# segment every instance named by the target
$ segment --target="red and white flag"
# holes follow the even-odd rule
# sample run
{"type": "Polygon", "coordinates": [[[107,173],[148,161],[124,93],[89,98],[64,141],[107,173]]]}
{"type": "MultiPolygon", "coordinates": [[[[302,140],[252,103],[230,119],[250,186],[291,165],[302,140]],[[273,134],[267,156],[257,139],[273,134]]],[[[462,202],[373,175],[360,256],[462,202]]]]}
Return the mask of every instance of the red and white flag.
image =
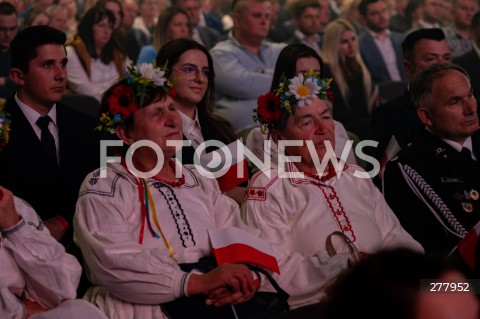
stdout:
{"type": "Polygon", "coordinates": [[[473,270],[480,269],[480,263],[479,265],[480,255],[480,242],[479,244],[480,236],[480,220],[467,234],[457,245],[457,247],[463,259],[473,270]]]}
{"type": "Polygon", "coordinates": [[[239,228],[232,227],[216,230],[209,230],[209,235],[215,257],[219,265],[223,263],[235,263],[244,262],[256,265],[280,274],[278,263],[268,242],[249,233],[239,228]]]}
{"type": "Polygon", "coordinates": [[[383,181],[383,176],[385,168],[387,163],[394,158],[401,149],[401,148],[396,139],[394,135],[393,134],[386,148],[384,153],[381,158],[380,163],[380,177],[383,181]]]}
{"type": "Polygon", "coordinates": [[[217,180],[221,191],[225,192],[242,183],[248,180],[248,168],[246,159],[245,159],[243,150],[244,146],[240,140],[237,140],[229,144],[214,151],[208,153],[202,154],[200,160],[202,167],[210,172],[217,180]]]}

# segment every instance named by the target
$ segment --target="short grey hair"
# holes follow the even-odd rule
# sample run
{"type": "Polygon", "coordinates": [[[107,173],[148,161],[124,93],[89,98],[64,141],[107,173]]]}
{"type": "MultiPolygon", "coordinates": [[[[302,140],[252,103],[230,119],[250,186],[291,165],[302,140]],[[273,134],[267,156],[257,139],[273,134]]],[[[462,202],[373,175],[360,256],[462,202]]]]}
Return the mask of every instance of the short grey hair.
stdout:
{"type": "Polygon", "coordinates": [[[430,108],[432,104],[432,92],[433,84],[434,80],[443,77],[445,73],[451,70],[455,70],[465,75],[470,82],[470,78],[467,72],[461,67],[455,64],[451,63],[436,63],[431,65],[414,76],[410,82],[409,85],[410,96],[413,103],[416,108],[430,108]]]}

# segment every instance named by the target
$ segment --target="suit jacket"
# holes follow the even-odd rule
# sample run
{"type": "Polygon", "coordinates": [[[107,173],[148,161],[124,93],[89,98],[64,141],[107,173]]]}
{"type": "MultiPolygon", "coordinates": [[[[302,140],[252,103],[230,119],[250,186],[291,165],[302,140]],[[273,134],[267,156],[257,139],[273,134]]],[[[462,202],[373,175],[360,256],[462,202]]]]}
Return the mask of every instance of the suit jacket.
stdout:
{"type": "MultiPolygon", "coordinates": [[[[463,67],[469,74],[474,95],[477,99],[477,103],[480,103],[480,58],[474,49],[473,49],[461,56],[453,59],[453,62],[463,67]]],[[[480,113],[480,108],[476,110],[480,113]]]]}
{"type": "Polygon", "coordinates": [[[206,25],[211,28],[222,34],[224,33],[223,25],[220,18],[215,14],[211,13],[202,13],[205,20],[206,25]]]}
{"type": "MultiPolygon", "coordinates": [[[[384,59],[376,45],[370,32],[364,32],[359,37],[359,44],[362,57],[367,67],[371,74],[373,83],[376,84],[383,82],[392,81],[388,72],[384,59]]],[[[404,82],[407,78],[403,68],[403,55],[401,45],[404,38],[402,34],[395,32],[391,32],[390,36],[396,56],[397,67],[400,73],[401,78],[404,82]]]]}
{"type": "Polygon", "coordinates": [[[392,136],[394,135],[400,147],[404,147],[412,142],[418,131],[422,129],[424,126],[418,117],[416,109],[409,95],[408,90],[405,90],[402,95],[385,103],[373,110],[372,117],[372,128],[374,139],[380,143],[376,148],[375,157],[380,160],[392,136]]]}
{"type": "MultiPolygon", "coordinates": [[[[80,185],[87,174],[99,166],[99,140],[94,130],[96,122],[92,117],[72,109],[64,105],[57,103],[57,120],[59,139],[59,166],[51,161],[32,127],[13,97],[7,101],[5,108],[11,118],[11,127],[9,144],[0,152],[0,184],[28,202],[44,221],[61,214],[71,226],[80,185]]],[[[64,243],[68,244],[72,234],[64,237],[64,243]]]]}
{"type": "MultiPolygon", "coordinates": [[[[445,229],[425,203],[419,199],[408,185],[399,165],[408,165],[416,171],[431,188],[451,212],[457,221],[468,231],[480,220],[480,201],[478,194],[480,186],[480,161],[465,160],[460,153],[442,140],[426,130],[422,130],[410,146],[400,152],[397,159],[388,163],[384,174],[384,195],[387,202],[399,219],[403,227],[418,241],[422,244],[427,254],[434,254],[447,255],[461,239],[445,229]],[[471,203],[471,210],[464,208],[471,203]],[[475,190],[478,196],[473,195],[475,190]]],[[[430,206],[442,216],[442,222],[446,225],[451,225],[442,214],[442,209],[433,195],[427,187],[420,187],[422,193],[430,206]]],[[[480,152],[480,136],[477,131],[472,137],[473,150],[478,159],[480,152]]]]}

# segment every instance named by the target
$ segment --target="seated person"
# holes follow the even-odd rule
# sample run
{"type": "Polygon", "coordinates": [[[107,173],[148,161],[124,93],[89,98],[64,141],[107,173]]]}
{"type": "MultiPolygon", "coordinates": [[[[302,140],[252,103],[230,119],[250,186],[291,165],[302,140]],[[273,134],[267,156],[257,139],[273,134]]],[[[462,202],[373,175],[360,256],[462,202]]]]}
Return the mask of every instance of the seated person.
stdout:
{"type": "Polygon", "coordinates": [[[65,253],[63,246],[54,239],[33,209],[24,201],[16,197],[8,190],[0,186],[0,257],[2,268],[0,275],[0,311],[2,319],[26,318],[37,319],[61,319],[65,318],[90,319],[106,319],[104,315],[89,303],[81,300],[74,300],[81,272],[81,267],[75,257],[65,253]]]}
{"type": "Polygon", "coordinates": [[[448,63],[438,63],[426,68],[415,76],[409,86],[413,103],[422,122],[426,127],[418,133],[412,143],[398,154],[397,158],[387,164],[384,177],[384,197],[407,231],[422,244],[427,254],[447,256],[456,245],[480,220],[480,167],[479,163],[480,149],[479,120],[477,113],[477,104],[467,72],[457,65],[448,63]]]}
{"type": "Polygon", "coordinates": [[[446,262],[442,259],[435,259],[404,248],[381,251],[366,258],[356,265],[341,277],[332,290],[332,295],[327,304],[327,319],[367,318],[374,319],[392,318],[397,319],[478,319],[480,315],[480,305],[475,297],[472,283],[464,277],[456,265],[446,262]],[[445,293],[445,285],[439,287],[439,283],[453,283],[445,293]]]}
{"type": "MultiPolygon", "coordinates": [[[[277,64],[283,65],[283,69],[276,69],[272,81],[271,91],[275,91],[277,83],[283,75],[290,78],[300,73],[304,73],[310,70],[317,71],[321,76],[324,71],[324,65],[322,59],[314,49],[304,44],[288,44],[280,53],[277,64]]],[[[264,150],[264,140],[269,139],[268,129],[260,128],[254,128],[248,135],[246,141],[246,145],[258,158],[263,159],[264,151],[268,154],[269,150],[264,150]]],[[[339,121],[334,121],[335,129],[335,153],[340,158],[348,140],[350,139],[343,125],[339,121]]],[[[352,148],[345,160],[349,164],[356,164],[355,156],[352,148]]],[[[271,156],[271,161],[276,163],[277,154],[273,153],[271,156]]],[[[252,171],[257,172],[259,167],[252,167],[252,171]]]]}
{"type": "Polygon", "coordinates": [[[159,51],[163,46],[163,45],[172,40],[183,38],[191,38],[191,32],[189,28],[189,21],[188,14],[180,8],[169,6],[159,16],[152,43],[141,48],[138,58],[137,64],[148,63],[153,63],[159,51]]]}
{"type": "MultiPolygon", "coordinates": [[[[184,38],[167,42],[160,50],[156,58],[156,65],[167,67],[166,77],[171,81],[175,81],[174,88],[176,93],[175,104],[182,121],[184,139],[191,141],[191,146],[182,147],[182,164],[194,164],[194,152],[203,142],[213,140],[228,145],[235,142],[237,138],[230,124],[224,119],[217,115],[213,114],[215,87],[215,73],[211,55],[204,46],[193,40],[184,38]]],[[[227,191],[227,195],[236,200],[240,205],[244,197],[247,178],[247,171],[244,176],[237,176],[228,181],[229,187],[224,188],[220,181],[221,190],[227,191]],[[242,182],[245,184],[240,187],[234,187],[242,182]]]]}
{"type": "Polygon", "coordinates": [[[102,98],[103,115],[100,121],[108,132],[114,131],[127,146],[138,145],[139,141],[148,142],[150,146],[137,148],[134,153],[125,151],[126,158],[120,163],[109,163],[106,168],[92,172],[85,180],[81,188],[74,219],[75,241],[82,251],[93,284],[84,297],[102,310],[111,318],[117,318],[120,313],[133,319],[166,318],[161,304],[184,296],[205,295],[207,303],[217,306],[239,303],[249,300],[257,290],[252,272],[243,264],[223,264],[206,274],[182,271],[178,263],[192,263],[212,253],[208,231],[232,226],[241,228],[256,234],[242,223],[238,206],[234,201],[220,192],[216,180],[206,178],[192,167],[184,166],[173,160],[176,148],[166,143],[182,140],[182,121],[173,101],[171,84],[162,77],[165,71],[143,65],[139,67],[129,67],[127,78],[112,86],[102,98]],[[163,155],[163,160],[156,155],[156,150],[163,155]]]}
{"type": "MultiPolygon", "coordinates": [[[[242,207],[242,216],[246,223],[259,229],[277,253],[281,275],[275,278],[290,296],[289,303],[293,307],[320,302],[326,295],[326,288],[351,262],[359,258],[357,251],[370,254],[384,247],[404,246],[421,251],[421,247],[403,228],[366,172],[356,165],[332,164],[337,160],[332,150],[326,152],[326,141],[335,146],[332,105],[328,94],[330,79],[320,79],[316,73],[305,75],[301,74],[291,79],[280,79],[275,91],[259,98],[268,102],[258,104],[257,113],[259,122],[268,127],[276,144],[295,141],[297,146],[285,146],[284,151],[278,147],[278,165],[253,176],[247,189],[247,195],[242,207]],[[325,173],[320,163],[329,160],[325,173]]],[[[277,63],[276,68],[284,67],[277,63]]]]}
{"type": "Polygon", "coordinates": [[[67,54],[69,60],[67,65],[68,77],[68,86],[74,93],[91,96],[100,101],[102,94],[123,75],[126,65],[126,56],[121,50],[116,43],[113,34],[115,22],[115,15],[109,10],[99,5],[93,7],[85,13],[78,26],[78,30],[76,35],[68,40],[66,48],[67,54]]]}

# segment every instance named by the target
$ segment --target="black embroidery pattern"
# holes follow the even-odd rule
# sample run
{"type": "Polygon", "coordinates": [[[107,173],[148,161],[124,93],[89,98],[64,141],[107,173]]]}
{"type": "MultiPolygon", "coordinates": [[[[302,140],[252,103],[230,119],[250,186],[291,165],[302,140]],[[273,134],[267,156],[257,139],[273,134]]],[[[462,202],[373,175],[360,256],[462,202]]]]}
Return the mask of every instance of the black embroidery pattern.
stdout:
{"type": "Polygon", "coordinates": [[[97,184],[100,174],[100,170],[96,170],[92,175],[92,176],[89,180],[89,184],[92,185],[93,185],[97,184]]]}
{"type": "Polygon", "coordinates": [[[186,217],[182,208],[175,194],[170,186],[164,184],[156,181],[153,185],[163,196],[165,199],[169,208],[171,214],[175,221],[177,227],[177,231],[180,236],[182,243],[183,247],[188,248],[196,245],[191,228],[186,217]]]}

